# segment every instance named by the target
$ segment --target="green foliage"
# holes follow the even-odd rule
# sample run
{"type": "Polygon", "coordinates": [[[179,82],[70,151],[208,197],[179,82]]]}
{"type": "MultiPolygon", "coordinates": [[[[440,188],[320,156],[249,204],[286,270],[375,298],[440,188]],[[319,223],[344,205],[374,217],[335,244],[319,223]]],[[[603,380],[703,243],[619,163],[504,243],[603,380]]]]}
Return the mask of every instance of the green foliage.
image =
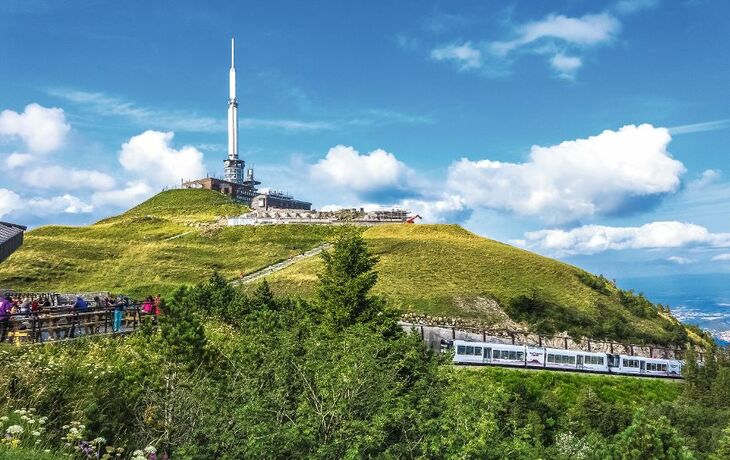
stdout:
{"type": "Polygon", "coordinates": [[[695,458],[693,454],[687,450],[681,437],[664,416],[654,419],[649,418],[644,411],[639,410],[635,415],[632,424],[617,436],[614,442],[607,451],[600,454],[598,458],[606,458],[626,460],[682,460],[695,458]]]}
{"type": "Polygon", "coordinates": [[[355,229],[345,228],[335,239],[332,250],[322,252],[323,268],[318,275],[319,281],[316,299],[317,305],[322,311],[325,322],[334,330],[341,330],[360,322],[373,322],[381,312],[382,314],[383,300],[373,297],[370,293],[379,277],[373,269],[377,262],[377,258],[371,255],[365,242],[359,233],[355,229]]]}
{"type": "Polygon", "coordinates": [[[730,426],[723,430],[721,439],[718,444],[717,448],[709,457],[710,460],[725,460],[730,459],[730,426]]]}
{"type": "MultiPolygon", "coordinates": [[[[182,287],[173,293],[168,305],[167,313],[159,318],[163,350],[170,359],[175,362],[194,366],[204,360],[206,340],[202,324],[196,315],[194,309],[195,305],[191,300],[196,297],[186,287],[182,287]]],[[[216,280],[215,274],[212,282],[216,280]]]]}

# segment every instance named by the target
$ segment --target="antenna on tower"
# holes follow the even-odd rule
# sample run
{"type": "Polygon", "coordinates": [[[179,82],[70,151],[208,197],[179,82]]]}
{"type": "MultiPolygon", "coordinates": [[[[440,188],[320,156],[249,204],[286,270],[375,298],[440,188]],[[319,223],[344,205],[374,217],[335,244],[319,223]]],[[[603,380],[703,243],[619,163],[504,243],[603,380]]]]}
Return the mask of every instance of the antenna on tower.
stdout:
{"type": "Polygon", "coordinates": [[[234,54],[235,44],[235,40],[232,36],[231,41],[231,68],[234,68],[234,54]]]}

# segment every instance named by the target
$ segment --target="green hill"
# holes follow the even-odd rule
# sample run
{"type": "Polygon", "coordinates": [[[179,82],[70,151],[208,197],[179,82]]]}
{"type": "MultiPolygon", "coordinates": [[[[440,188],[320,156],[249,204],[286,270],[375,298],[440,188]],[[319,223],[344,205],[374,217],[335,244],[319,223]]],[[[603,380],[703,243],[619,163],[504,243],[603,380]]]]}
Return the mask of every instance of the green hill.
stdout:
{"type": "MultiPolygon", "coordinates": [[[[363,234],[375,254],[379,255],[377,293],[388,296],[402,312],[473,319],[488,324],[514,324],[515,320],[545,334],[567,331],[573,335],[664,344],[685,342],[687,333],[672,316],[643,298],[621,291],[606,280],[589,274],[579,268],[478,236],[455,225],[412,225],[394,224],[365,229],[363,234]]],[[[25,245],[0,266],[0,286],[20,290],[47,290],[64,291],[107,290],[139,296],[159,293],[166,294],[181,284],[193,284],[206,279],[215,269],[230,280],[311,249],[330,239],[337,227],[310,225],[278,225],[254,227],[227,227],[216,222],[222,216],[239,214],[246,209],[218,193],[205,190],[174,190],[163,192],[127,212],[86,227],[46,226],[27,232],[25,245]]],[[[312,257],[267,277],[275,293],[308,297],[312,294],[320,261],[312,257]]]]}
{"type": "Polygon", "coordinates": [[[163,192],[127,212],[86,227],[46,226],[27,232],[24,245],[0,267],[0,286],[17,290],[66,291],[106,290],[140,296],[158,293],[167,294],[181,284],[193,284],[208,278],[213,270],[218,270],[225,276],[231,278],[259,269],[317,246],[332,234],[333,229],[328,227],[309,228],[305,231],[285,226],[263,228],[245,227],[226,227],[215,223],[220,216],[239,214],[247,210],[221,194],[206,190],[173,190],[163,192]]]}

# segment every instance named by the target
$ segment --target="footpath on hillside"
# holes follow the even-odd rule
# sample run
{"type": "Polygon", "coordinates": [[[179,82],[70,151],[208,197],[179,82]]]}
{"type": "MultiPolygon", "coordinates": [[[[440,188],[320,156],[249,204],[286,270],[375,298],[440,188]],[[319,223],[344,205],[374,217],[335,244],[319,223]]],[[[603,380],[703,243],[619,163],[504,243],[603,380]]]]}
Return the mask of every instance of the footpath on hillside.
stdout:
{"type": "Polygon", "coordinates": [[[282,270],[299,261],[305,259],[318,255],[323,251],[331,247],[331,243],[325,243],[301,254],[269,266],[245,276],[240,279],[231,282],[231,284],[236,285],[247,284],[255,281],[272,273],[282,270]]]}

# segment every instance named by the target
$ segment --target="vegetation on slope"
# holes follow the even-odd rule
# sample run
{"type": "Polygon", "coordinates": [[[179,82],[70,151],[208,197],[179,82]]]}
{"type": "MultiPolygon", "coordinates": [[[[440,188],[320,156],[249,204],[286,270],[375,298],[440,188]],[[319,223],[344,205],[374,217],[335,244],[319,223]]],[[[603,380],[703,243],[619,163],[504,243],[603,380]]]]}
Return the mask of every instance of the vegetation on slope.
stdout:
{"type": "MultiPolygon", "coordinates": [[[[722,455],[730,439],[721,431],[729,425],[730,398],[723,383],[730,374],[730,365],[723,356],[716,366],[691,369],[687,386],[675,381],[502,369],[457,369],[425,348],[419,337],[401,332],[387,303],[366,288],[376,276],[363,241],[351,234],[338,240],[321,274],[322,286],[345,286],[340,290],[318,289],[313,301],[276,299],[264,283],[250,296],[233,289],[219,276],[193,288],[182,288],[166,299],[169,307],[157,330],[147,325],[142,332],[125,338],[88,339],[55,345],[0,349],[0,412],[10,415],[15,407],[34,408],[36,414],[48,417],[43,437],[55,450],[74,449],[74,444],[100,436],[97,442],[125,448],[125,453],[152,443],[160,455],[171,454],[173,459],[270,458],[378,458],[653,459],[706,458],[707,454],[722,455]],[[62,438],[73,422],[84,427],[66,449],[62,438]]],[[[32,441],[12,433],[0,447],[0,452],[11,449],[14,441],[32,451],[32,441]]]]}
{"type": "MultiPolygon", "coordinates": [[[[499,321],[503,309],[513,320],[528,324],[537,332],[547,335],[567,331],[575,337],[586,336],[639,343],[682,344],[688,340],[686,329],[663,308],[658,308],[642,296],[621,290],[603,278],[592,275],[576,267],[495,241],[480,237],[455,225],[384,225],[368,229],[362,234],[380,260],[376,268],[381,273],[374,291],[393,300],[401,311],[479,319],[489,322],[499,321]],[[502,309],[489,308],[495,301],[502,309]]],[[[279,294],[312,296],[322,262],[320,259],[309,259],[267,277],[273,291],[279,294]]]]}
{"type": "Polygon", "coordinates": [[[27,232],[24,245],[0,267],[0,286],[12,289],[67,292],[106,290],[140,296],[160,293],[168,294],[181,283],[194,284],[206,279],[215,269],[230,279],[259,269],[310,249],[328,239],[334,230],[329,227],[311,227],[302,232],[300,228],[285,226],[259,227],[219,227],[214,222],[221,216],[239,214],[247,209],[219,193],[207,190],[172,190],[163,192],[125,213],[85,227],[47,226],[27,232]]]}
{"type": "MultiPolygon", "coordinates": [[[[399,311],[474,319],[489,324],[500,324],[512,320],[530,325],[533,330],[546,335],[566,331],[572,335],[639,343],[682,344],[689,338],[699,342],[703,338],[688,332],[670,315],[641,296],[621,291],[608,281],[566,264],[475,235],[456,225],[393,225],[359,229],[380,260],[377,265],[380,275],[374,291],[388,297],[399,311]]],[[[139,296],[170,293],[179,284],[195,284],[216,270],[230,280],[303,252],[331,239],[338,228],[313,225],[289,225],[226,227],[215,223],[222,216],[242,213],[245,209],[220,193],[204,190],[171,190],[160,194],[125,213],[86,227],[46,226],[27,233],[25,245],[0,266],[0,286],[22,290],[61,291],[105,290],[139,296]]],[[[321,258],[306,259],[268,278],[275,294],[313,297],[321,258]]]]}

